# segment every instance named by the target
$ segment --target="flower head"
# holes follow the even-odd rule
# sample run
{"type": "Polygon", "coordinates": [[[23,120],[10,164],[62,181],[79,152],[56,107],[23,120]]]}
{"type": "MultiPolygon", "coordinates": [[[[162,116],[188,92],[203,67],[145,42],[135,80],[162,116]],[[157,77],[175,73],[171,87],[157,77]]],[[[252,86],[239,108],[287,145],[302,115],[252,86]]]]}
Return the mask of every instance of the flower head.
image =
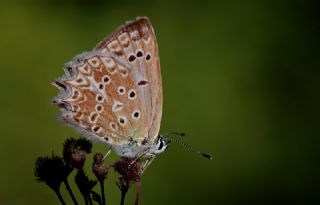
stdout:
{"type": "Polygon", "coordinates": [[[96,153],[94,156],[94,161],[92,165],[92,170],[95,175],[99,181],[103,181],[106,177],[108,173],[109,169],[109,167],[104,164],[104,162],[103,155],[100,153],[96,153]]]}
{"type": "Polygon", "coordinates": [[[86,158],[89,153],[91,153],[92,145],[89,141],[83,138],[78,139],[70,138],[65,141],[63,151],[63,156],[66,162],[72,166],[78,169],[82,169],[86,159],[86,158]]]}
{"type": "Polygon", "coordinates": [[[120,174],[119,181],[117,184],[120,190],[122,191],[127,190],[129,189],[131,184],[135,182],[139,182],[141,179],[141,169],[142,171],[141,165],[139,161],[135,161],[131,159],[127,158],[121,158],[120,160],[116,162],[113,166],[116,172],[120,174]]]}
{"type": "Polygon", "coordinates": [[[36,178],[36,180],[40,182],[44,182],[46,184],[56,192],[59,188],[61,184],[68,176],[72,171],[74,169],[68,165],[64,162],[62,157],[57,157],[59,156],[52,155],[52,157],[39,157],[36,159],[35,166],[34,174],[36,178]]]}

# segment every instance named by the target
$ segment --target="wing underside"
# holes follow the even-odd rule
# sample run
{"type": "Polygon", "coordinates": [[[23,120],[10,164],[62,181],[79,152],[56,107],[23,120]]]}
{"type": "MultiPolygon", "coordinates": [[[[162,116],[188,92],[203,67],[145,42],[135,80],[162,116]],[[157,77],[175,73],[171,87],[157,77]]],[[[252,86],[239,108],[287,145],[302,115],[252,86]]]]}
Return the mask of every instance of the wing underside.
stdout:
{"type": "Polygon", "coordinates": [[[127,23],[102,41],[90,52],[82,54],[76,57],[70,62],[65,65],[65,75],[53,82],[60,89],[60,93],[54,100],[62,109],[62,118],[67,122],[94,139],[115,145],[122,145],[134,140],[140,143],[146,139],[148,143],[153,144],[159,132],[162,109],[162,88],[159,57],[156,39],[151,25],[146,17],[140,17],[135,21],[127,23]]]}

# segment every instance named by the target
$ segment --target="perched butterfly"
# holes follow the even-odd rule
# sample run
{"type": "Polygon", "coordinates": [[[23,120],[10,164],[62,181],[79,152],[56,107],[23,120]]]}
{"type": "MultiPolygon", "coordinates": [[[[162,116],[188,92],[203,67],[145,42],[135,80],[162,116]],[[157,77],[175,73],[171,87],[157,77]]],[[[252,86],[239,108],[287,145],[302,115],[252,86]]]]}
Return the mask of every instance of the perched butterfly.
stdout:
{"type": "Polygon", "coordinates": [[[159,135],[160,124],[162,112],[162,85],[157,43],[153,28],[147,17],[139,17],[134,21],[129,21],[103,40],[90,52],[85,52],[77,56],[71,61],[65,64],[64,68],[65,72],[64,76],[54,81],[52,84],[59,88],[60,92],[53,100],[61,109],[61,114],[63,120],[77,129],[90,139],[110,145],[120,157],[137,158],[141,156],[151,157],[164,151],[167,146],[165,139],[159,135]]]}
{"type": "Polygon", "coordinates": [[[155,155],[165,151],[169,142],[175,141],[211,160],[210,156],[174,139],[169,140],[163,136],[159,135],[163,99],[162,94],[162,84],[157,42],[152,26],[147,17],[139,17],[134,21],[129,21],[103,40],[90,52],[84,52],[64,65],[65,75],[55,80],[52,84],[60,89],[60,93],[54,98],[53,103],[57,104],[61,109],[62,120],[73,126],[87,137],[93,140],[102,142],[111,146],[119,156],[136,159],[144,156],[153,159],[155,155]]]}

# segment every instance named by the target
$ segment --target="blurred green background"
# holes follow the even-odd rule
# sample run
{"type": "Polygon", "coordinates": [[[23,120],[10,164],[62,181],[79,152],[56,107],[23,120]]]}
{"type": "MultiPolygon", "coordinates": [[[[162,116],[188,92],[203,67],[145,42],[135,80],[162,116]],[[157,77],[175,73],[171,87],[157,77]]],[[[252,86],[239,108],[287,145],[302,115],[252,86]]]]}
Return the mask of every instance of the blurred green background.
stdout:
{"type": "MultiPolygon", "coordinates": [[[[62,144],[67,137],[80,135],[56,120],[58,108],[48,103],[58,92],[49,82],[62,74],[62,66],[76,55],[86,50],[91,50],[101,39],[127,20],[143,15],[148,16],[153,24],[157,37],[160,51],[164,94],[164,109],[161,132],[182,131],[188,134],[183,141],[214,155],[215,160],[209,161],[177,145],[172,145],[167,152],[158,157],[144,175],[142,183],[142,204],[320,204],[319,130],[320,102],[319,9],[310,1],[195,1],[131,1],[127,0],[115,1],[53,1],[1,1],[0,6],[0,94],[1,133],[0,142],[0,205],[43,204],[58,204],[56,197],[49,188],[34,181],[33,170],[35,158],[40,155],[48,155],[54,150],[57,154],[61,154],[62,144]]],[[[119,190],[115,184],[117,177],[113,172],[106,183],[108,204],[119,204],[119,190]]],[[[128,194],[128,204],[134,204],[134,187],[128,194]]],[[[94,151],[106,152],[104,145],[94,144],[94,151]]],[[[113,155],[107,162],[111,163],[117,157],[113,155]]],[[[88,172],[91,165],[91,155],[88,164],[88,172]]]]}

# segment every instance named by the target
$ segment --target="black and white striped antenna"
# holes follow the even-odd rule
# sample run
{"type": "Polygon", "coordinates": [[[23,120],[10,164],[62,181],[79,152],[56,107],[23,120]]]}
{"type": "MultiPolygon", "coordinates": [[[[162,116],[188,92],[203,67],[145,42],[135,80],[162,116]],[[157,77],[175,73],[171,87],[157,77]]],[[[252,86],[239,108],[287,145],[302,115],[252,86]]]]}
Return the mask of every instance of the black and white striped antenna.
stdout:
{"type": "Polygon", "coordinates": [[[185,135],[185,133],[173,132],[169,132],[171,133],[167,133],[163,135],[164,139],[166,139],[168,143],[173,142],[177,144],[179,144],[185,147],[185,148],[190,150],[201,155],[206,158],[210,160],[214,159],[213,158],[212,156],[197,149],[188,144],[185,143],[175,138],[167,137],[170,135],[186,136],[185,135]]]}

